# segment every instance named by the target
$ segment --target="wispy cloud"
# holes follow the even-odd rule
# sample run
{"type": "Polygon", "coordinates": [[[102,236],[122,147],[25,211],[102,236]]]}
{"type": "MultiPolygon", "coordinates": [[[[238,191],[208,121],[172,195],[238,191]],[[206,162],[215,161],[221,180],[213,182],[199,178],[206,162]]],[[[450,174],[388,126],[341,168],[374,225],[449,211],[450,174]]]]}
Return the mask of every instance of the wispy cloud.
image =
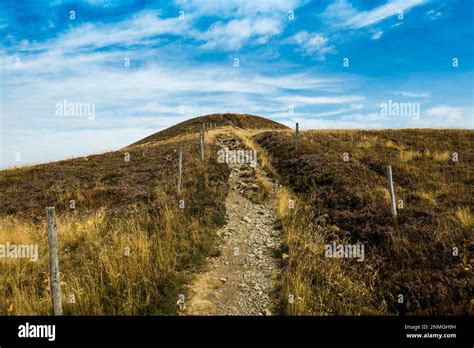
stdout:
{"type": "MultiPolygon", "coordinates": [[[[0,45],[2,60],[2,118],[1,123],[3,166],[13,164],[14,153],[21,152],[25,163],[115,149],[190,117],[216,112],[254,113],[288,122],[300,119],[302,126],[321,128],[445,127],[472,127],[471,96],[466,82],[472,82],[468,62],[473,53],[465,49],[465,42],[451,46],[460,35],[449,36],[449,45],[424,43],[423,49],[433,52],[434,59],[424,63],[424,73],[418,73],[419,50],[405,50],[401,59],[391,50],[394,40],[378,40],[390,30],[389,18],[399,10],[408,11],[428,1],[390,1],[374,8],[356,8],[347,0],[335,1],[319,13],[312,13],[313,8],[322,9],[319,4],[299,0],[239,1],[178,0],[158,9],[155,4],[123,3],[113,0],[89,0],[77,8],[87,9],[88,18],[72,22],[63,17],[64,3],[56,1],[39,14],[36,6],[10,7],[0,4],[0,27],[7,37],[0,45]],[[423,103],[422,114],[419,120],[383,118],[374,106],[394,95],[423,103]],[[95,103],[96,116],[92,119],[55,116],[55,104],[63,101],[95,103]],[[440,86],[438,78],[445,71],[437,57],[448,57],[454,46],[463,62],[456,74],[450,75],[454,82],[440,86]],[[370,50],[354,48],[352,31],[365,33],[364,40],[370,50]],[[351,54],[351,66],[345,69],[340,62],[339,54],[351,54]],[[32,11],[36,15],[38,25],[23,18],[32,11]],[[388,70],[384,65],[395,60],[397,69],[388,70]],[[288,17],[289,10],[295,10],[296,20],[291,21],[288,17]],[[240,68],[233,65],[233,57],[241,58],[240,68]]],[[[416,14],[423,25],[435,25],[425,10],[416,14]]],[[[408,36],[403,36],[395,43],[412,45],[408,36]]],[[[449,20],[449,13],[443,11],[443,19],[449,20]]],[[[463,29],[466,37],[473,34],[463,29]]]]}
{"type": "Polygon", "coordinates": [[[391,94],[397,95],[404,96],[402,97],[417,98],[429,98],[430,96],[430,94],[426,92],[415,92],[401,91],[397,91],[399,92],[394,92],[391,94]]]}
{"type": "Polygon", "coordinates": [[[456,107],[445,105],[440,105],[428,109],[426,112],[427,116],[440,119],[441,118],[459,121],[465,121],[471,125],[471,128],[474,124],[474,108],[456,107]]]}
{"type": "Polygon", "coordinates": [[[372,39],[375,40],[377,40],[381,38],[383,34],[383,31],[379,31],[381,30],[377,31],[372,35],[372,39]]]}
{"type": "Polygon", "coordinates": [[[297,105],[301,106],[308,105],[315,105],[338,104],[351,103],[363,100],[365,98],[362,96],[347,95],[339,96],[306,96],[296,95],[294,96],[288,95],[284,96],[275,98],[275,100],[285,103],[289,105],[297,105]]]}
{"type": "Polygon", "coordinates": [[[435,20],[442,16],[442,12],[434,9],[430,9],[430,10],[426,12],[426,14],[430,19],[435,20]]]}
{"type": "Polygon", "coordinates": [[[130,19],[125,20],[109,24],[95,24],[87,23],[71,30],[62,35],[57,39],[48,41],[41,45],[34,46],[37,50],[50,49],[52,45],[69,51],[77,49],[95,49],[112,45],[129,46],[148,43],[144,40],[161,35],[180,35],[182,36],[193,35],[192,22],[191,18],[179,18],[178,16],[173,18],[160,18],[160,11],[144,11],[135,15],[130,19]]]}
{"type": "Polygon", "coordinates": [[[282,30],[282,22],[271,18],[261,18],[259,19],[244,19],[232,20],[226,23],[218,22],[212,25],[206,32],[199,34],[198,38],[205,41],[205,45],[200,46],[206,49],[213,49],[236,50],[240,49],[244,44],[248,43],[250,39],[254,39],[256,43],[263,44],[267,42],[270,37],[280,34],[282,30]]]}
{"type": "Polygon", "coordinates": [[[314,116],[317,117],[325,117],[352,113],[357,110],[360,110],[364,108],[364,104],[360,103],[354,103],[356,104],[352,104],[348,107],[340,108],[334,110],[323,112],[315,113],[314,116]]]}
{"type": "Polygon", "coordinates": [[[336,0],[335,2],[328,6],[322,15],[327,21],[333,21],[333,26],[340,27],[346,27],[354,29],[358,29],[374,25],[390,17],[395,17],[401,12],[405,13],[415,7],[428,2],[430,0],[390,0],[386,3],[373,9],[364,11],[359,11],[346,0],[336,0]]]}
{"type": "Polygon", "coordinates": [[[175,4],[186,13],[192,13],[198,16],[216,16],[222,18],[253,18],[264,15],[265,16],[276,16],[285,15],[289,11],[297,9],[309,1],[310,0],[287,0],[283,1],[279,0],[267,0],[263,1],[247,0],[242,0],[234,1],[230,0],[224,1],[194,0],[174,0],[175,4]]]}
{"type": "Polygon", "coordinates": [[[310,33],[306,31],[301,31],[286,40],[286,42],[297,45],[303,53],[304,55],[313,56],[320,60],[324,60],[327,54],[332,54],[336,53],[335,47],[328,44],[328,39],[323,34],[317,33],[310,33]]]}

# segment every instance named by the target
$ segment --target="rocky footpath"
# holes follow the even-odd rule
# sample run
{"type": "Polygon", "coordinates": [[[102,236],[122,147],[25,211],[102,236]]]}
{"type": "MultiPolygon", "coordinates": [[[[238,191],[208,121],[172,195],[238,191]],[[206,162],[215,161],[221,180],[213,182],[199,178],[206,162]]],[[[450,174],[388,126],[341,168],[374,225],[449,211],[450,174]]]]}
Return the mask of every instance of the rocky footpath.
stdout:
{"type": "MultiPolygon", "coordinates": [[[[279,248],[281,243],[279,231],[274,228],[276,218],[272,204],[277,190],[278,185],[272,181],[272,191],[261,204],[255,203],[248,198],[259,188],[254,178],[257,172],[261,175],[266,175],[258,165],[255,169],[248,163],[228,163],[232,170],[229,179],[231,190],[226,200],[227,224],[217,232],[220,239],[220,256],[209,258],[206,271],[198,275],[189,290],[190,299],[185,302],[183,314],[190,315],[271,315],[275,308],[271,295],[278,270],[278,260],[273,257],[273,250],[279,248]]],[[[216,142],[220,147],[230,150],[245,149],[238,138],[221,138],[216,142]]]]}

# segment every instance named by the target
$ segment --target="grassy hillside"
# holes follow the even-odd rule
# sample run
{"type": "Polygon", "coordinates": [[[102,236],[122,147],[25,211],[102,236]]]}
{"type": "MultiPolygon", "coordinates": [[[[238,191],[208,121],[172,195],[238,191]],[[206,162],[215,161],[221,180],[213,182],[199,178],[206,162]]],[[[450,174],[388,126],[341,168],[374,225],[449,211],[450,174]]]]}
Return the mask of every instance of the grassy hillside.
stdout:
{"type": "Polygon", "coordinates": [[[382,131],[310,131],[301,133],[297,148],[291,132],[264,133],[254,137],[254,141],[270,155],[274,168],[286,186],[290,187],[300,204],[283,221],[287,239],[283,250],[290,254],[282,273],[282,302],[286,313],[301,314],[408,313],[413,314],[464,314],[472,311],[472,254],[474,250],[473,235],[473,196],[474,132],[458,130],[386,130],[382,131]],[[322,247],[334,241],[340,243],[365,243],[365,261],[325,259],[322,247]],[[386,165],[392,165],[397,200],[403,200],[403,208],[398,210],[398,227],[391,220],[386,175],[386,165]],[[289,292],[301,301],[293,305],[287,301],[289,292]],[[323,240],[316,240],[315,234],[323,236],[323,240]],[[457,153],[458,161],[453,161],[453,153],[457,153]],[[453,255],[453,248],[457,248],[459,255],[453,255]],[[403,303],[399,303],[399,295],[403,295],[403,303]]]}
{"type": "Polygon", "coordinates": [[[187,274],[198,267],[206,256],[214,252],[215,229],[226,221],[223,201],[227,192],[228,167],[216,162],[214,156],[208,156],[203,163],[198,153],[197,135],[182,131],[180,136],[165,142],[129,147],[120,151],[0,172],[0,244],[37,244],[39,248],[38,262],[31,262],[27,259],[2,259],[0,263],[0,314],[51,314],[49,287],[49,265],[45,220],[45,206],[56,207],[64,314],[176,314],[179,294],[184,293],[183,285],[187,280],[187,274]],[[183,150],[183,187],[181,197],[177,196],[176,189],[179,148],[183,150]],[[75,201],[75,209],[71,209],[71,200],[75,201]],[[184,208],[179,207],[179,200],[183,200],[184,208]]]}
{"type": "MultiPolygon", "coordinates": [[[[296,147],[293,132],[281,124],[254,115],[213,114],[189,120],[141,140],[119,151],[39,165],[0,171],[0,244],[38,244],[39,256],[37,263],[22,259],[0,259],[0,315],[50,314],[49,261],[44,209],[50,205],[56,208],[64,312],[72,315],[177,314],[177,301],[194,273],[208,256],[217,255],[215,230],[225,223],[225,201],[228,191],[229,166],[217,163],[214,142],[219,133],[241,138],[245,147],[256,149],[259,165],[282,184],[276,207],[284,244],[274,252],[282,258],[277,292],[282,314],[299,315],[425,314],[472,314],[473,214],[474,131],[464,130],[301,131],[296,147]],[[332,242],[343,244],[364,243],[365,261],[326,258],[324,252],[325,245],[332,242]],[[386,175],[386,165],[392,165],[397,202],[400,206],[396,225],[391,219],[386,175]],[[217,123],[217,128],[209,132],[206,139],[206,160],[202,161],[199,152],[198,135],[203,123],[217,123]],[[179,198],[176,191],[179,150],[183,152],[183,189],[179,198]]],[[[264,177],[257,177],[255,203],[261,202],[270,188],[264,177]]]]}
{"type": "Polygon", "coordinates": [[[145,138],[133,144],[134,145],[139,145],[147,143],[165,140],[184,133],[198,133],[203,127],[203,123],[207,126],[211,123],[215,124],[218,127],[228,127],[232,126],[247,129],[273,129],[287,129],[289,128],[279,123],[259,116],[246,114],[211,114],[205,116],[193,118],[175,125],[162,131],[145,138]]]}

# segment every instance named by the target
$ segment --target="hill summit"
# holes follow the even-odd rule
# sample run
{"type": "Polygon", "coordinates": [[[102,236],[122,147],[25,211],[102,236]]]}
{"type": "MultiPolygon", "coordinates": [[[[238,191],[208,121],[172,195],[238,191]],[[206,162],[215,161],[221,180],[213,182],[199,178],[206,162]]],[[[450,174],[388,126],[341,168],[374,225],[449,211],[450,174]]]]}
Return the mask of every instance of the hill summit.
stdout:
{"type": "Polygon", "coordinates": [[[217,127],[230,126],[247,129],[270,129],[273,127],[276,129],[288,129],[288,127],[282,124],[263,117],[249,114],[221,113],[216,113],[193,118],[182,122],[158,132],[130,145],[142,145],[147,143],[169,139],[175,136],[190,133],[195,133],[202,129],[202,125],[211,123],[216,124],[217,127]]]}

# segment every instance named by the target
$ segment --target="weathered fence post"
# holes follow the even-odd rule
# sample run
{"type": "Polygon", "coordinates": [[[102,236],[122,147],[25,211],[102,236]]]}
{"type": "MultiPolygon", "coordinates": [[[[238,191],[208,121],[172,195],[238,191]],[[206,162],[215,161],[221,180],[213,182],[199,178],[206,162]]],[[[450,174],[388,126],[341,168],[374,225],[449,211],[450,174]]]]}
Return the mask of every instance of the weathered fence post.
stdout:
{"type": "Polygon", "coordinates": [[[272,124],[272,132],[276,131],[275,130],[275,126],[273,122],[272,124]]]}
{"type": "Polygon", "coordinates": [[[295,148],[299,147],[298,146],[299,129],[299,125],[297,122],[296,125],[295,134],[294,136],[295,148]]]}
{"type": "Polygon", "coordinates": [[[182,150],[180,150],[179,157],[179,161],[178,166],[179,172],[178,177],[177,192],[178,196],[180,196],[181,192],[182,178],[182,150]]]}
{"type": "Polygon", "coordinates": [[[395,198],[393,182],[392,175],[392,168],[391,166],[387,166],[387,175],[388,185],[390,196],[390,201],[392,217],[395,223],[396,223],[397,215],[396,202],[395,198]]]}
{"type": "Polygon", "coordinates": [[[204,136],[204,131],[201,131],[200,138],[200,142],[201,158],[203,162],[204,160],[204,141],[205,143],[204,136]]]}
{"type": "Polygon", "coordinates": [[[53,315],[63,315],[62,307],[61,296],[60,277],[59,268],[58,249],[58,245],[55,222],[55,207],[46,207],[47,225],[47,230],[49,246],[50,266],[50,277],[51,293],[53,305],[53,315]]]}

